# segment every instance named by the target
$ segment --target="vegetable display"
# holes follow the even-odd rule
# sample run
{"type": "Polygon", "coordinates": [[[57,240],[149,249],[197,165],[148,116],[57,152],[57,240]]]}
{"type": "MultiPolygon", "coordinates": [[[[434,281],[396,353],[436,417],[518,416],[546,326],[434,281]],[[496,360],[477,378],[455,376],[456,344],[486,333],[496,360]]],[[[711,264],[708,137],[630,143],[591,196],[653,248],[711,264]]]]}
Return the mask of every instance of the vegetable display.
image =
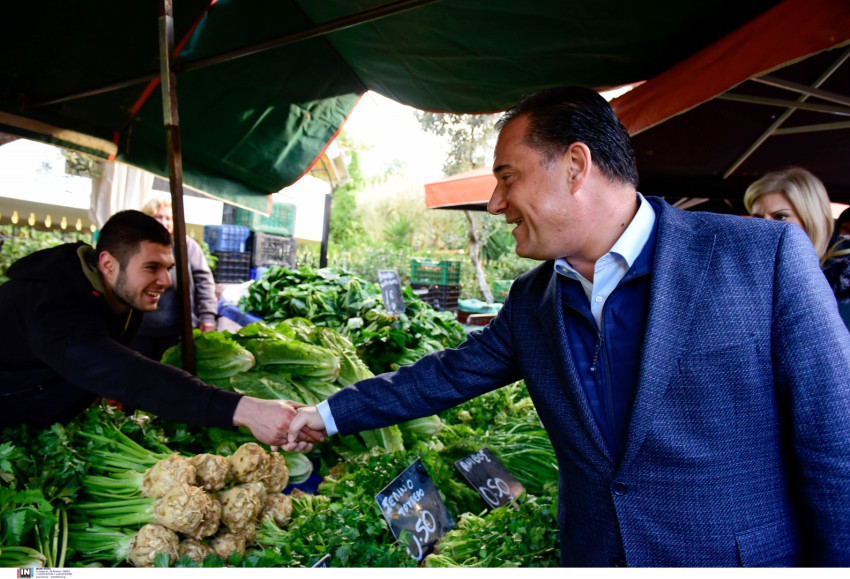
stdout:
{"type": "MultiPolygon", "coordinates": [[[[203,428],[174,423],[142,412],[126,413],[103,400],[67,423],[40,430],[22,426],[2,430],[0,448],[0,567],[122,566],[156,567],[310,567],[326,556],[333,567],[532,567],[558,565],[557,466],[553,450],[521,381],[432,416],[353,436],[334,436],[308,454],[271,452],[244,429],[203,428]],[[456,523],[423,561],[416,561],[390,531],[374,496],[419,458],[456,523]],[[486,447],[526,489],[510,506],[492,509],[458,471],[454,463],[486,447]]],[[[267,319],[234,332],[220,331],[194,334],[198,374],[205,381],[236,392],[269,399],[290,399],[313,405],[350,384],[414,360],[431,351],[457,345],[463,336],[459,324],[405,293],[406,311],[400,316],[387,316],[381,307],[379,289],[353,276],[335,270],[278,270],[255,284],[246,301],[267,319]]],[[[180,346],[165,352],[162,362],[180,366],[180,346]]]]}
{"type": "Polygon", "coordinates": [[[451,312],[438,312],[417,297],[409,286],[402,290],[406,310],[397,316],[387,314],[382,305],[379,286],[342,270],[333,268],[316,269],[305,267],[295,271],[274,265],[262,278],[251,285],[239,304],[243,311],[262,317],[268,323],[294,318],[306,318],[316,325],[334,329],[351,341],[359,357],[371,371],[377,374],[414,362],[428,353],[459,345],[465,337],[464,331],[451,312]]]}

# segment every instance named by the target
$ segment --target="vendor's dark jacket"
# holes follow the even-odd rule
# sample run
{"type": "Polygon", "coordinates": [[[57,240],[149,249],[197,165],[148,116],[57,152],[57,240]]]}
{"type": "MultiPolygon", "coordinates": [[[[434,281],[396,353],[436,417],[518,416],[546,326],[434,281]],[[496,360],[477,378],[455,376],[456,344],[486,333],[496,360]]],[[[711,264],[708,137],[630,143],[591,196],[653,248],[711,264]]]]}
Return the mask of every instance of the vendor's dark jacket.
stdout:
{"type": "Polygon", "coordinates": [[[88,258],[94,251],[84,243],[73,243],[37,252],[14,263],[6,273],[10,280],[0,285],[0,318],[3,330],[0,334],[0,427],[23,423],[41,425],[66,420],[99,397],[104,397],[164,418],[189,424],[232,427],[232,417],[240,396],[207,385],[184,371],[152,361],[125,347],[141,324],[142,314],[136,310],[124,315],[113,314],[106,303],[101,279],[88,258]]]}

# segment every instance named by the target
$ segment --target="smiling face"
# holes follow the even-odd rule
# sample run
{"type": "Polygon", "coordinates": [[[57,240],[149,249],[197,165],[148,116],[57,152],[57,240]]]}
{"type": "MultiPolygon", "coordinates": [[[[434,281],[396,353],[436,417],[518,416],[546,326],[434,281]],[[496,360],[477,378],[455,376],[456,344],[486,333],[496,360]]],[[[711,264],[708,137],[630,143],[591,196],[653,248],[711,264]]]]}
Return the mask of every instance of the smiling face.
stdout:
{"type": "Polygon", "coordinates": [[[799,226],[805,231],[805,228],[793,205],[783,193],[777,192],[764,194],[759,197],[753,202],[751,212],[753,216],[767,219],[794,223],[799,226]]]}
{"type": "Polygon", "coordinates": [[[105,267],[102,267],[112,309],[117,312],[125,312],[132,308],[141,311],[155,311],[162,293],[171,285],[170,269],[174,264],[171,246],[146,241],[142,241],[138,252],[131,257],[125,267],[121,267],[116,260],[107,254],[105,267]]]}
{"type": "Polygon", "coordinates": [[[527,116],[520,116],[510,121],[501,131],[495,149],[493,170],[498,182],[488,205],[488,211],[495,215],[504,215],[507,222],[515,225],[512,233],[516,241],[516,253],[520,256],[540,260],[545,260],[571,256],[579,251],[587,234],[587,213],[581,199],[573,195],[570,176],[573,168],[568,154],[561,155],[548,162],[541,153],[523,142],[529,123],[527,116]]]}

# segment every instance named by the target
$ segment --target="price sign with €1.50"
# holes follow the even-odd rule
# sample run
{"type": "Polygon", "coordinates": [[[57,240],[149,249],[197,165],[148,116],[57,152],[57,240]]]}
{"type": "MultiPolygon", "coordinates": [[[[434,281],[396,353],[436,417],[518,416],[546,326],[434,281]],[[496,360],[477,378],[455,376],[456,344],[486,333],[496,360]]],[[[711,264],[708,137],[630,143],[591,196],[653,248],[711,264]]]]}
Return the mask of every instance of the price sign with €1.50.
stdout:
{"type": "Polygon", "coordinates": [[[400,474],[375,497],[382,513],[396,539],[402,541],[406,539],[409,553],[416,561],[420,561],[431,552],[439,539],[455,525],[430,476],[418,458],[414,463],[400,474]]]}
{"type": "Polygon", "coordinates": [[[477,490],[491,508],[495,508],[509,504],[524,491],[522,484],[513,477],[496,457],[486,447],[454,463],[456,467],[473,488],[477,490]]]}

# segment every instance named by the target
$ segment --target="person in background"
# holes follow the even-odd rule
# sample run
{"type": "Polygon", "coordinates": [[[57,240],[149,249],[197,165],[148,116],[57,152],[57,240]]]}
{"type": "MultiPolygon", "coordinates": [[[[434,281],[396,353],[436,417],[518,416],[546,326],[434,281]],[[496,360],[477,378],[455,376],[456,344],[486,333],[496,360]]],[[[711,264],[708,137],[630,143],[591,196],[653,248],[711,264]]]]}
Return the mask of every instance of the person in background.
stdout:
{"type": "Polygon", "coordinates": [[[848,238],[850,238],[850,206],[839,215],[836,221],[835,228],[838,235],[848,238]]]}
{"type": "Polygon", "coordinates": [[[837,300],[842,318],[850,330],[850,241],[838,234],[834,224],[829,198],[823,183],[812,173],[802,168],[793,167],[784,170],[768,173],[747,188],[744,198],[745,206],[751,215],[771,220],[793,223],[802,228],[810,239],[818,255],[822,270],[837,300]]]}
{"type": "MultiPolygon", "coordinates": [[[[131,348],[154,360],[160,360],[166,349],[179,343],[181,331],[181,325],[178,313],[178,293],[176,268],[171,268],[170,273],[172,284],[161,296],[156,310],[148,313],[144,317],[138,332],[130,344],[131,348]]],[[[215,292],[215,282],[200,245],[193,239],[187,236],[186,241],[190,299],[192,307],[192,327],[204,332],[216,330],[217,299],[215,292]]],[[[153,217],[165,227],[173,237],[173,221],[171,200],[165,197],[151,198],[142,208],[142,212],[153,217]]]]}
{"type": "Polygon", "coordinates": [[[676,209],[661,199],[640,195],[635,158],[627,132],[600,94],[578,86],[546,90],[525,99],[501,117],[493,167],[497,183],[487,208],[512,224],[517,254],[544,262],[514,281],[502,309],[485,329],[470,333],[462,345],[423,357],[413,364],[343,388],[315,407],[301,407],[290,425],[289,444],[302,444],[301,426],[340,435],[377,428],[432,414],[523,378],[556,454],[559,468],[558,514],[562,564],[572,566],[850,566],[850,335],[844,327],[810,241],[799,227],[783,223],[676,209]]]}
{"type": "MultiPolygon", "coordinates": [[[[30,254],[14,263],[7,271],[8,280],[0,286],[0,319],[4,320],[0,338],[0,428],[22,424],[44,427],[70,420],[101,397],[171,420],[188,424],[226,428],[246,425],[259,441],[272,445],[285,436],[297,403],[252,398],[209,386],[185,371],[149,359],[127,347],[145,314],[154,311],[165,290],[171,285],[170,269],[174,266],[171,235],[160,223],[139,211],[116,212],[101,228],[96,249],[82,242],[64,244],[30,254]]],[[[299,449],[311,448],[307,441],[299,449]]]]}

